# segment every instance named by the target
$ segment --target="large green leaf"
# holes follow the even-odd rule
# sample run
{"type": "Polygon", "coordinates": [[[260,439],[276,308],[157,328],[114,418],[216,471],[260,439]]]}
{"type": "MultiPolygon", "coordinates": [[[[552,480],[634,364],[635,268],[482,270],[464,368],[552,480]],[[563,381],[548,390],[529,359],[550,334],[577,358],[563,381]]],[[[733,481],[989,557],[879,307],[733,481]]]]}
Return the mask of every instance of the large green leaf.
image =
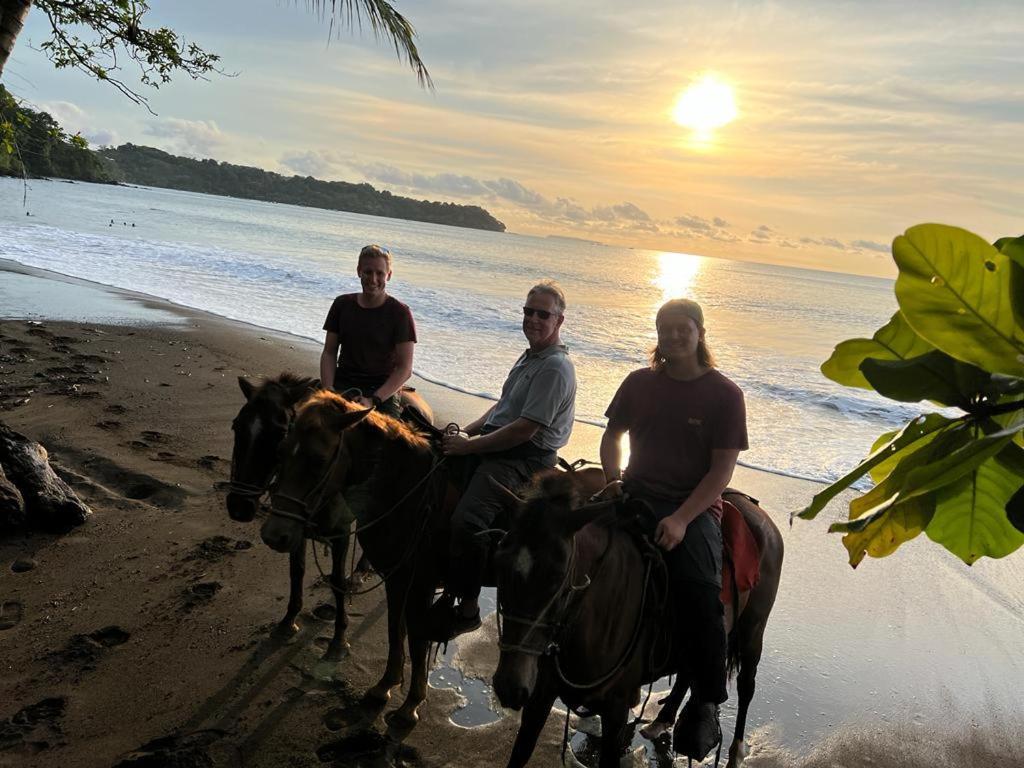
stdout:
{"type": "Polygon", "coordinates": [[[1021,477],[997,455],[982,463],[953,483],[940,488],[935,494],[935,512],[925,530],[929,538],[947,548],[969,565],[982,556],[1001,558],[1015,551],[1024,544],[1024,533],[1013,526],[1006,513],[1006,505],[1021,486],[1021,477]]]}
{"type": "Polygon", "coordinates": [[[1011,260],[1010,277],[1011,299],[1016,320],[1018,326],[1024,328],[1024,236],[1014,238],[1002,238],[993,245],[1011,260]]]}
{"type": "MultiPolygon", "coordinates": [[[[923,434],[918,441],[904,448],[895,450],[889,450],[887,456],[880,462],[870,468],[870,476],[876,485],[882,482],[890,474],[897,464],[910,453],[919,449],[941,434],[941,427],[952,424],[952,420],[938,414],[928,414],[920,417],[924,422],[923,434]],[[935,425],[936,429],[930,429],[930,425],[935,425]]],[[[872,447],[871,455],[873,456],[882,448],[893,441],[900,432],[898,430],[885,433],[876,440],[872,447]]]]}
{"type": "Polygon", "coordinates": [[[1011,297],[1010,258],[979,237],[963,229],[936,224],[914,226],[893,242],[893,254],[900,271],[895,288],[901,311],[907,322],[924,339],[951,356],[995,373],[1024,376],[1024,330],[1017,324],[1011,297]]]}
{"type": "Polygon", "coordinates": [[[931,439],[940,431],[958,422],[938,414],[928,414],[913,420],[889,441],[883,445],[876,443],[875,448],[869,457],[848,473],[815,495],[807,507],[791,516],[807,519],[812,519],[836,496],[873,468],[903,452],[904,456],[909,453],[908,449],[919,441],[927,437],[931,439]]]}
{"type": "Polygon", "coordinates": [[[943,405],[969,410],[971,401],[991,385],[991,375],[976,366],[963,363],[938,350],[933,350],[922,355],[904,360],[888,360],[866,359],[861,365],[861,371],[872,387],[880,394],[891,399],[903,402],[915,402],[930,400],[943,405]]]}
{"type": "Polygon", "coordinates": [[[859,531],[853,531],[846,533],[842,540],[849,553],[850,566],[856,568],[866,555],[877,558],[888,556],[902,544],[918,536],[929,524],[935,509],[935,502],[932,496],[926,495],[911,499],[888,509],[885,514],[876,519],[859,531]]]}
{"type": "Polygon", "coordinates": [[[874,519],[882,515],[888,508],[917,494],[903,493],[907,487],[907,479],[914,471],[931,465],[949,455],[970,446],[974,441],[971,430],[962,423],[935,435],[933,439],[923,440],[911,449],[905,450],[903,458],[897,461],[889,475],[862,496],[853,499],[849,506],[849,522],[836,524],[835,531],[861,530],[874,519]]]}
{"type": "Polygon", "coordinates": [[[821,367],[822,373],[827,377],[843,385],[868,389],[872,388],[860,370],[860,366],[866,359],[887,360],[900,360],[916,357],[930,351],[935,348],[919,336],[907,323],[900,313],[896,312],[887,324],[878,330],[871,339],[858,338],[844,341],[837,345],[831,356],[821,367]]]}

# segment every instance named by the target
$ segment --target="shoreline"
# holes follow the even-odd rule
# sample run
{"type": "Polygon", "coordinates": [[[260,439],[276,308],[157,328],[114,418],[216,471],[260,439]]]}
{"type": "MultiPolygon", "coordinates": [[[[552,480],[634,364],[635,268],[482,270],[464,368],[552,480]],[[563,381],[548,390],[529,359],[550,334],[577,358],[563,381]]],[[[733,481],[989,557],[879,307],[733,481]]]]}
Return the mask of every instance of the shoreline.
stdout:
{"type": "MultiPolygon", "coordinates": [[[[77,285],[81,285],[140,302],[155,309],[172,309],[182,316],[182,320],[197,316],[237,326],[240,331],[271,334],[291,343],[310,346],[310,355],[316,359],[322,346],[316,339],[237,319],[161,297],[134,291],[25,264],[12,259],[0,257],[0,272],[10,272],[77,285]]],[[[452,383],[439,380],[414,370],[410,385],[419,388],[428,385],[451,396],[438,398],[444,402],[454,398],[470,398],[481,401],[479,408],[481,412],[498,399],[495,395],[463,389],[452,383]]],[[[745,462],[742,458],[736,464],[743,469],[824,486],[829,484],[829,480],[745,462]]],[[[577,428],[604,430],[604,425],[593,420],[575,418],[574,437],[577,428]]],[[[599,443],[600,437],[590,436],[585,443],[588,448],[599,443]]],[[[470,409],[463,418],[470,421],[479,413],[470,409]]],[[[595,446],[591,456],[579,456],[590,460],[597,460],[597,451],[595,446]]],[[[470,402],[466,401],[461,407],[468,407],[470,402]]],[[[567,446],[567,451],[574,445],[574,441],[567,446]]]]}

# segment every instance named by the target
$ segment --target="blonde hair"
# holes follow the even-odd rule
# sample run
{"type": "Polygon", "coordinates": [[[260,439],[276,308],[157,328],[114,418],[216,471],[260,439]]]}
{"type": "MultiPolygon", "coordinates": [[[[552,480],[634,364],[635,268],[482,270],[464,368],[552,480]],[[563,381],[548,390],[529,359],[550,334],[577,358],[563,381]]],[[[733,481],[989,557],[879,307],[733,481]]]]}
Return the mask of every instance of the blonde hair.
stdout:
{"type": "MultiPolygon", "coordinates": [[[[656,326],[666,314],[681,314],[691,319],[702,331],[704,327],[704,320],[702,308],[697,302],[687,299],[674,299],[665,303],[659,308],[656,318],[656,326]]],[[[698,340],[697,353],[698,362],[702,367],[715,368],[715,359],[705,339],[698,340]]],[[[650,368],[656,372],[664,366],[666,359],[656,344],[650,353],[650,368]]]]}
{"type": "Polygon", "coordinates": [[[363,247],[359,254],[357,265],[361,265],[364,259],[373,258],[381,258],[385,259],[388,271],[390,272],[392,268],[392,255],[388,248],[375,244],[371,244],[363,247]]]}

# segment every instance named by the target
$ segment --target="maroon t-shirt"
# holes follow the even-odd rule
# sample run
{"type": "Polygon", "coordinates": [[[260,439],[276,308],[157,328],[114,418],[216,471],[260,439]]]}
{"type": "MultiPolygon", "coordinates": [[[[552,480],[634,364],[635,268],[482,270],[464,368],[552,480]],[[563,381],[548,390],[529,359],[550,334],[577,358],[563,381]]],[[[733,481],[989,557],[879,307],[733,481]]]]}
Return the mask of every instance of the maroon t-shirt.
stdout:
{"type": "Polygon", "coordinates": [[[359,294],[346,294],[336,297],[329,311],[322,329],[338,334],[340,343],[335,382],[347,386],[355,386],[371,392],[385,382],[395,368],[395,347],[402,342],[416,342],[415,324],[409,307],[389,295],[381,306],[374,308],[362,308],[357,301],[359,294]]]}
{"type": "MultiPolygon", "coordinates": [[[[682,502],[696,487],[710,469],[713,449],[748,449],[744,396],[739,387],[714,368],[692,381],[680,381],[648,368],[631,372],[620,386],[606,412],[611,428],[628,430],[630,454],[626,475],[628,481],[652,496],[682,502]]],[[[713,507],[720,517],[721,500],[713,507]]]]}

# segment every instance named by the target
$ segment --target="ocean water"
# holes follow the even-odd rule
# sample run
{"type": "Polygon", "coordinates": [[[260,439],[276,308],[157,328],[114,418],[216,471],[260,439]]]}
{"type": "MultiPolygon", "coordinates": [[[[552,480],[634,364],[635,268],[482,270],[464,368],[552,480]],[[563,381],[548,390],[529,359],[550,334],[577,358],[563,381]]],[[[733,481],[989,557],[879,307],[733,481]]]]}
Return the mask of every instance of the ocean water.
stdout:
{"type": "Polygon", "coordinates": [[[621,379],[642,365],[655,339],[653,320],[657,307],[670,297],[688,296],[705,306],[709,342],[723,371],[742,387],[747,399],[750,448],[741,458],[749,466],[820,480],[836,479],[865,455],[874,437],[918,413],[913,406],[893,405],[868,392],[843,388],[824,378],[817,368],[841,339],[872,334],[896,309],[890,280],[711,258],[697,255],[597,245],[568,239],[521,236],[167,190],[46,181],[30,181],[26,206],[22,182],[0,179],[0,256],[22,263],[141,292],[228,317],[318,340],[326,311],[335,295],[358,290],[354,261],[360,246],[373,241],[390,247],[396,258],[390,293],[411,306],[419,329],[414,370],[425,379],[494,398],[510,366],[526,346],[519,328],[522,302],[529,287],[540,278],[554,278],[564,286],[569,303],[563,335],[573,355],[579,379],[577,418],[598,425],[621,379]]]}

